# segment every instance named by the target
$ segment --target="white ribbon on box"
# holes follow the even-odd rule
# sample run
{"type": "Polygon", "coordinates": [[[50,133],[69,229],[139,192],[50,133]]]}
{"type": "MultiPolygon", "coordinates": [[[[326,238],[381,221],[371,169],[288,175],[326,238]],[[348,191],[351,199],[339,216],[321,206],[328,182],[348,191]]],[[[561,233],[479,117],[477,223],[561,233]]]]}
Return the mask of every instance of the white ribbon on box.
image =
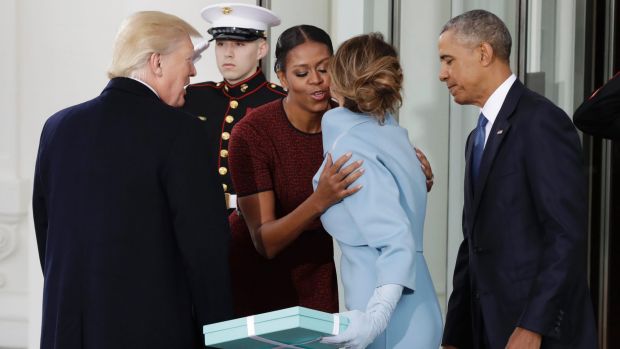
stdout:
{"type": "MultiPolygon", "coordinates": [[[[256,335],[255,324],[254,316],[246,316],[247,333],[248,337],[254,340],[274,345],[274,348],[279,349],[304,349],[295,345],[299,345],[303,345],[319,341],[321,337],[308,341],[301,343],[297,343],[294,345],[280,342],[272,340],[256,335]]],[[[339,334],[340,324],[340,318],[338,314],[333,314],[333,320],[332,335],[336,335],[339,334]]]]}

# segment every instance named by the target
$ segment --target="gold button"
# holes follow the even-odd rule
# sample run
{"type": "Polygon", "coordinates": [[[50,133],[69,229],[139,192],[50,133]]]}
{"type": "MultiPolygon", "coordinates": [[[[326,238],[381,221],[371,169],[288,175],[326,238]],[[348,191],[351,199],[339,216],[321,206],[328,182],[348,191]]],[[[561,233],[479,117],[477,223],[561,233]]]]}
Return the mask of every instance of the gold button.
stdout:
{"type": "Polygon", "coordinates": [[[221,84],[223,83],[219,82],[215,85],[218,87],[222,85],[221,84]]]}
{"type": "Polygon", "coordinates": [[[228,86],[224,86],[224,90],[226,91],[230,91],[229,90],[228,86]]]}
{"type": "Polygon", "coordinates": [[[272,88],[276,88],[276,85],[272,83],[270,86],[272,88]]]}
{"type": "Polygon", "coordinates": [[[231,115],[227,115],[225,119],[226,123],[230,123],[229,124],[233,122],[234,121],[234,117],[231,115]]]}
{"type": "Polygon", "coordinates": [[[228,151],[226,149],[222,149],[221,151],[220,149],[220,155],[223,159],[224,158],[228,157],[228,151]]]}
{"type": "Polygon", "coordinates": [[[227,184],[223,183],[222,184],[223,190],[226,192],[228,188],[227,184]]]}
{"type": "Polygon", "coordinates": [[[220,175],[222,175],[222,176],[227,174],[228,171],[226,167],[220,167],[219,170],[220,175]]]}
{"type": "Polygon", "coordinates": [[[197,116],[199,120],[203,121],[203,122],[207,120],[207,117],[205,116],[197,116]]]}
{"type": "Polygon", "coordinates": [[[230,137],[230,133],[228,132],[223,132],[221,137],[222,137],[223,140],[228,140],[230,137]]]}
{"type": "Polygon", "coordinates": [[[246,90],[247,90],[249,86],[246,84],[242,84],[240,88],[241,92],[246,92],[246,90]]]}
{"type": "Polygon", "coordinates": [[[236,109],[237,108],[239,103],[235,100],[231,100],[233,101],[230,101],[230,106],[232,109],[236,109]]]}

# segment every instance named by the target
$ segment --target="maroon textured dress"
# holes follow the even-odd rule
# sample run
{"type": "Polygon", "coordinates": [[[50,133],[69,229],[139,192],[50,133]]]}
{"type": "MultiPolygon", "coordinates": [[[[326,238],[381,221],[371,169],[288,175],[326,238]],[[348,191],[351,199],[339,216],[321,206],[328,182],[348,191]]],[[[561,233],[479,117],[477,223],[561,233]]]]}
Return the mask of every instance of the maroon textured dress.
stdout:
{"type": "MultiPolygon", "coordinates": [[[[229,218],[232,235],[230,259],[233,294],[235,310],[239,317],[298,305],[328,312],[338,312],[338,300],[336,274],[333,259],[332,237],[326,233],[318,219],[292,243],[271,260],[262,257],[255,249],[245,222],[242,217],[233,212],[229,218]]],[[[229,162],[233,183],[240,197],[273,190],[276,201],[275,213],[278,218],[287,215],[309,197],[313,191],[312,178],[322,163],[322,137],[320,133],[309,134],[298,131],[289,121],[282,106],[282,98],[259,107],[243,118],[233,130],[229,148],[229,162]]]]}

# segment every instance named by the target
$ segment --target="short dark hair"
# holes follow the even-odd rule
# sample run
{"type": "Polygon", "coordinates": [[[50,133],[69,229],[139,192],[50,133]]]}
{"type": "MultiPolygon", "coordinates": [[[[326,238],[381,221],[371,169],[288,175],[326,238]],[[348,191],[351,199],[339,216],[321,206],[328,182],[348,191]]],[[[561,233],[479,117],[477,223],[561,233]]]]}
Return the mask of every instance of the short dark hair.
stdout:
{"type": "Polygon", "coordinates": [[[469,11],[450,19],[444,26],[440,34],[453,29],[457,39],[476,45],[486,41],[493,49],[495,55],[508,62],[510,57],[512,42],[511,36],[504,22],[493,13],[483,10],[478,9],[469,11]]]}
{"type": "Polygon", "coordinates": [[[315,42],[324,44],[328,48],[330,55],[333,55],[333,47],[332,42],[328,34],[323,30],[317,27],[310,25],[298,25],[287,29],[280,35],[277,42],[275,51],[276,61],[274,67],[274,72],[285,71],[286,67],[286,59],[289,52],[296,47],[306,42],[315,42]]]}

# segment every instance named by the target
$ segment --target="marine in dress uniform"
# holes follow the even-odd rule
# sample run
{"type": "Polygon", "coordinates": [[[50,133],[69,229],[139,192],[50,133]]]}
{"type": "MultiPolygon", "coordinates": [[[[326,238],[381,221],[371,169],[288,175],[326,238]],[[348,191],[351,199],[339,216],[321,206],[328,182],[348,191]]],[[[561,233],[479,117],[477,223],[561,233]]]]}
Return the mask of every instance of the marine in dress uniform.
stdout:
{"type": "MultiPolygon", "coordinates": [[[[225,78],[222,82],[203,82],[187,86],[184,109],[194,115],[203,122],[208,131],[209,137],[208,141],[209,147],[207,151],[218,154],[217,168],[226,197],[229,208],[236,208],[236,197],[229,171],[228,158],[228,151],[230,135],[235,124],[253,109],[286,95],[283,88],[267,81],[263,73],[258,68],[261,57],[252,58],[253,62],[238,62],[237,67],[248,65],[248,71],[239,73],[246,78],[232,82],[226,79],[226,73],[222,67],[221,56],[216,54],[218,67],[225,78]]],[[[269,10],[258,6],[243,4],[215,4],[202,9],[202,17],[213,25],[208,31],[219,46],[223,41],[244,42],[253,42],[257,40],[266,40],[265,32],[270,26],[274,26],[280,23],[279,17],[269,10]]]]}

